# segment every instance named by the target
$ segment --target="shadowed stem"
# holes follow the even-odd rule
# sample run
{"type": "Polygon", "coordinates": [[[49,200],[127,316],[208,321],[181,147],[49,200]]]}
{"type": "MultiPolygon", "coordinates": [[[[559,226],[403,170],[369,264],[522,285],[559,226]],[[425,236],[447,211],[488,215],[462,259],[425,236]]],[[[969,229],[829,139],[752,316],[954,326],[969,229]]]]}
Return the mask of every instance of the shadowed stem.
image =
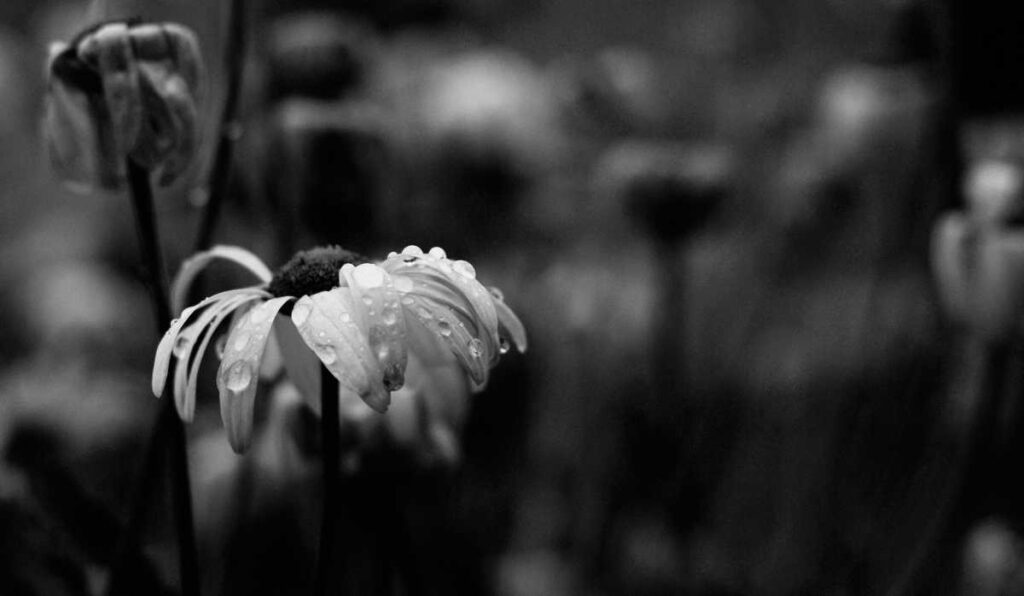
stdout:
{"type": "Polygon", "coordinates": [[[321,429],[323,473],[323,503],[319,551],[315,582],[314,595],[325,595],[333,592],[330,577],[330,569],[335,559],[336,531],[339,499],[341,495],[340,472],[339,382],[325,367],[321,366],[321,429]]]}
{"type": "Polygon", "coordinates": [[[203,210],[195,244],[195,253],[210,248],[223,201],[228,189],[230,178],[234,142],[239,135],[240,126],[237,115],[244,63],[246,19],[245,0],[231,0],[230,6],[228,39],[225,54],[225,71],[227,75],[227,84],[218,133],[218,140],[208,186],[209,195],[203,210]]]}
{"type": "MultiPolygon", "coordinates": [[[[166,439],[171,468],[172,499],[174,510],[174,521],[177,534],[181,588],[183,596],[199,596],[198,559],[196,550],[190,485],[187,462],[187,450],[183,424],[178,417],[172,400],[165,398],[147,450],[142,479],[129,521],[128,540],[135,540],[145,518],[146,511],[159,466],[160,445],[166,439]]],[[[140,247],[150,292],[157,329],[164,329],[171,319],[154,210],[153,196],[149,172],[129,159],[125,159],[130,193],[133,205],[140,247]]]]}

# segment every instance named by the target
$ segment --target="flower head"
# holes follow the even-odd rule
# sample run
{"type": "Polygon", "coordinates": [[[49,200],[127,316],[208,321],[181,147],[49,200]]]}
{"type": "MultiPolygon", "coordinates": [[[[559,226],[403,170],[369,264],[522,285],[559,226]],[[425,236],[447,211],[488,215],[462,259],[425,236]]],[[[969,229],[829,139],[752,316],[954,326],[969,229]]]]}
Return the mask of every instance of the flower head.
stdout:
{"type": "Polygon", "coordinates": [[[197,122],[196,98],[202,77],[202,65],[197,39],[189,29],[173,23],[139,23],[116,21],[101,24],[86,30],[69,44],[57,42],[50,47],[48,93],[44,127],[51,159],[58,173],[68,182],[86,187],[119,188],[125,177],[124,160],[126,156],[149,170],[161,168],[160,183],[166,185],[177,179],[191,164],[196,152],[197,122]]]}
{"type": "Polygon", "coordinates": [[[316,410],[321,365],[340,381],[340,399],[350,402],[357,397],[379,413],[388,410],[392,392],[403,387],[410,358],[425,366],[454,358],[465,372],[473,388],[482,388],[488,380],[489,370],[513,342],[522,352],[526,347],[525,331],[517,317],[504,303],[498,290],[488,290],[475,279],[475,271],[469,262],[449,260],[443,250],[435,247],[428,254],[413,245],[377,264],[334,246],[299,253],[274,276],[257,257],[237,247],[217,247],[187,260],[172,287],[176,309],[180,307],[194,276],[215,258],[229,259],[247,268],[261,281],[259,285],[221,292],[185,309],[173,323],[158,346],[153,371],[153,392],[160,397],[167,379],[172,355],[176,357],[173,391],[179,413],[185,421],[193,417],[198,373],[202,358],[217,327],[232,315],[217,376],[222,415],[232,447],[241,452],[250,442],[258,371],[269,342],[274,341],[279,348],[288,374],[316,410]]]}

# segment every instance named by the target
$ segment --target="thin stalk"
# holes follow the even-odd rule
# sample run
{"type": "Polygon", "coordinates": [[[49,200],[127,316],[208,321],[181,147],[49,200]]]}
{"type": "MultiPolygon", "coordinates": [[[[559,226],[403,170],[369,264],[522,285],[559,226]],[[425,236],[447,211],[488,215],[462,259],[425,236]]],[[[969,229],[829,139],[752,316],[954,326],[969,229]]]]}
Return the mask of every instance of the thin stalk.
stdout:
{"type": "Polygon", "coordinates": [[[219,124],[217,145],[208,183],[208,199],[202,212],[200,224],[195,244],[195,253],[210,248],[224,198],[227,192],[230,179],[234,143],[239,135],[240,124],[237,117],[244,63],[246,38],[246,19],[245,0],[231,0],[229,11],[229,29],[225,55],[225,71],[227,75],[227,86],[219,124]]]}
{"type": "Polygon", "coordinates": [[[323,503],[319,551],[315,582],[314,594],[321,595],[332,593],[332,583],[330,579],[330,569],[335,558],[336,530],[339,500],[341,496],[340,473],[340,436],[339,421],[338,380],[325,368],[321,366],[321,416],[323,503]]]}
{"type": "MultiPolygon", "coordinates": [[[[198,561],[195,539],[190,484],[187,463],[187,450],[183,424],[176,414],[173,401],[165,399],[157,423],[158,427],[152,434],[137,505],[142,505],[132,512],[129,528],[132,538],[144,519],[147,488],[152,486],[158,468],[155,464],[162,436],[167,438],[172,478],[172,499],[174,510],[174,521],[177,534],[181,588],[183,596],[199,596],[198,561]]],[[[130,159],[126,159],[129,188],[136,221],[136,226],[157,329],[162,329],[169,324],[171,317],[154,208],[153,195],[149,172],[130,159]]]]}

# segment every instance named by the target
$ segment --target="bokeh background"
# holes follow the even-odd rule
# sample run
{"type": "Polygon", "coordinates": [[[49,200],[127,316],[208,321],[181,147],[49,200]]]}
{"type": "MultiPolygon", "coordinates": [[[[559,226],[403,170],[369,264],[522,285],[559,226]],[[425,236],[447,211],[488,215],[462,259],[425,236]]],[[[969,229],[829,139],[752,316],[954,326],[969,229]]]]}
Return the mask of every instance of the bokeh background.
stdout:
{"type": "MultiPolygon", "coordinates": [[[[378,257],[412,243],[473,261],[481,281],[500,287],[530,333],[530,351],[505,356],[486,390],[471,400],[455,444],[441,454],[373,445],[347,467],[343,566],[351,594],[543,596],[577,595],[1024,595],[1019,358],[1013,349],[1001,399],[990,388],[992,350],[941,310],[928,258],[932,227],[941,212],[962,207],[964,172],[994,156],[1022,177],[1019,15],[1000,4],[903,0],[265,0],[251,3],[241,127],[231,186],[215,241],[247,247],[275,267],[301,248],[332,243],[378,257]]],[[[55,180],[39,137],[48,44],[101,19],[135,16],[179,21],[197,30],[207,61],[203,154],[185,180],[158,192],[158,217],[169,271],[189,255],[202,204],[223,87],[226,1],[75,2],[3,0],[0,17],[0,596],[105,594],[114,566],[128,567],[137,594],[177,594],[175,559],[166,485],[139,494],[143,454],[159,405],[147,388],[155,340],[128,201],[121,193],[74,195],[55,180]],[[119,540],[139,499],[151,501],[134,551],[119,540]]],[[[318,524],[318,447],[312,415],[281,378],[263,381],[256,448],[237,457],[223,438],[210,362],[196,420],[188,431],[204,594],[309,594],[318,524]]],[[[227,267],[204,279],[208,293],[249,282],[227,267]]]]}

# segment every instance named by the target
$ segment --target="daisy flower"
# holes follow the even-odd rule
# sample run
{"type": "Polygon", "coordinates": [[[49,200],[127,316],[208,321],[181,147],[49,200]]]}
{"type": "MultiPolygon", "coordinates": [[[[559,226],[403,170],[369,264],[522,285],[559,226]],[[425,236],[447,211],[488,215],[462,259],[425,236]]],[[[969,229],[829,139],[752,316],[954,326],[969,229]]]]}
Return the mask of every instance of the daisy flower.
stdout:
{"type": "Polygon", "coordinates": [[[270,343],[278,348],[287,373],[317,412],[321,364],[339,381],[339,398],[344,404],[359,400],[378,412],[385,412],[391,401],[391,393],[403,387],[410,357],[427,364],[446,357],[456,359],[474,389],[484,388],[491,368],[512,343],[522,352],[526,347],[525,329],[496,289],[487,289],[476,280],[474,267],[466,261],[448,259],[444,251],[435,247],[426,253],[412,245],[376,264],[335,246],[300,252],[274,275],[256,256],[241,248],[219,246],[188,259],[172,285],[173,308],[179,311],[196,275],[215,259],[227,259],[249,270],[259,281],[257,285],[221,292],[185,309],[171,325],[156,350],[152,380],[153,393],[161,397],[174,356],[173,395],[180,416],[188,422],[193,418],[199,368],[217,328],[230,316],[232,321],[224,343],[217,379],[222,417],[233,449],[242,453],[251,441],[258,372],[270,343]]]}

